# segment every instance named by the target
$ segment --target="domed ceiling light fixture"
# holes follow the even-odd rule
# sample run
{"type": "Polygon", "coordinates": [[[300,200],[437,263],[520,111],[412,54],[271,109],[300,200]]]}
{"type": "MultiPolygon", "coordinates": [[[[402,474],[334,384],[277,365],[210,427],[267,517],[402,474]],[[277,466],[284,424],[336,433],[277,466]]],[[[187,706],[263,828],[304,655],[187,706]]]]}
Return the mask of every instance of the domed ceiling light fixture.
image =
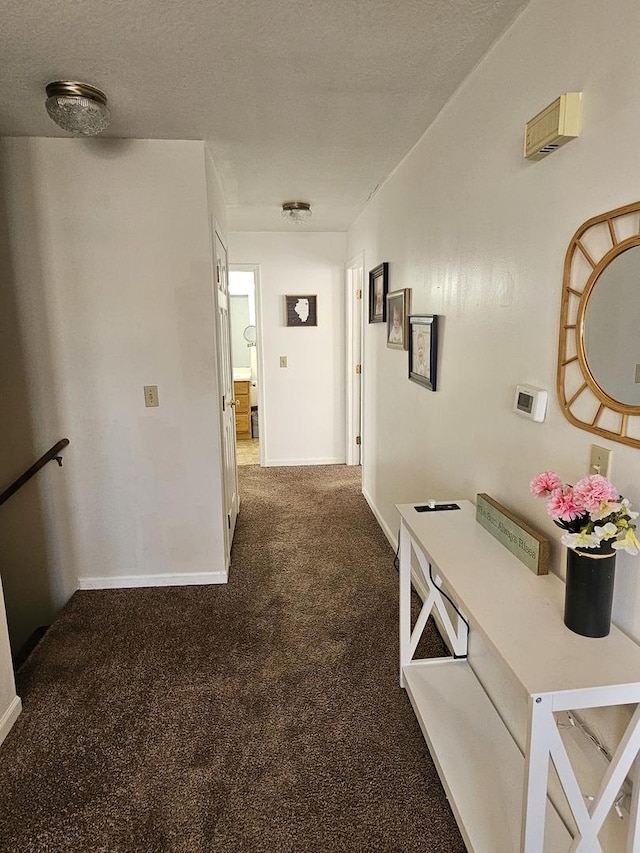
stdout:
{"type": "Polygon", "coordinates": [[[74,81],[56,81],[49,83],[46,87],[46,109],[52,120],[61,128],[77,136],[93,136],[105,130],[110,121],[110,112],[107,106],[107,98],[102,91],[88,84],[74,81]]]}
{"type": "Polygon", "coordinates": [[[283,202],[282,209],[282,215],[285,220],[295,224],[302,224],[308,221],[311,217],[311,209],[309,203],[298,201],[283,202]]]}

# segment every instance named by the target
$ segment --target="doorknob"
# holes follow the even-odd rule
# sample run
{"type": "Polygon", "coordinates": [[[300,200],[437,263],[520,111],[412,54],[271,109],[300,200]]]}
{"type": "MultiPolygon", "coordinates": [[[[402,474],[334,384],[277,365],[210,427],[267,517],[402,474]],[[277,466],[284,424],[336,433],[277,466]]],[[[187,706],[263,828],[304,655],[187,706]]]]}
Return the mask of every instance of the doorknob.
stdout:
{"type": "Polygon", "coordinates": [[[238,401],[236,400],[232,400],[228,402],[231,407],[235,407],[238,403],[238,401]]]}

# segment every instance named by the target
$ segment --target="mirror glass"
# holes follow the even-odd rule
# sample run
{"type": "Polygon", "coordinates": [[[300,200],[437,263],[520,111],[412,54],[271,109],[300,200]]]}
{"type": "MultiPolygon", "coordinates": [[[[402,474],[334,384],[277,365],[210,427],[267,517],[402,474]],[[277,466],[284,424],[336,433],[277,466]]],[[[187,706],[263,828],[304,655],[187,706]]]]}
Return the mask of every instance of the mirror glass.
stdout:
{"type": "Polygon", "coordinates": [[[585,311],[583,331],[585,355],[590,370],[599,387],[611,398],[620,403],[632,406],[640,406],[640,246],[633,246],[615,257],[605,268],[593,286],[585,311]]]}
{"type": "Polygon", "coordinates": [[[231,336],[232,362],[233,368],[250,368],[251,364],[251,351],[248,347],[244,333],[249,323],[249,301],[247,295],[231,295],[229,302],[230,328],[231,336]]]}
{"type": "Polygon", "coordinates": [[[257,337],[257,330],[255,325],[247,325],[243,332],[244,339],[251,344],[255,344],[257,337]]]}

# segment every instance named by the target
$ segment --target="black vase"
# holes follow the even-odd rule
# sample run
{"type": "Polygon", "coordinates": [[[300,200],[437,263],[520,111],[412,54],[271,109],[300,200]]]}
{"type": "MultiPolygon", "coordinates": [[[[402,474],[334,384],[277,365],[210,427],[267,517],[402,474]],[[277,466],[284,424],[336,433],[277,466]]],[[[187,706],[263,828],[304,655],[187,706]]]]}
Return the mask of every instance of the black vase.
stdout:
{"type": "Polygon", "coordinates": [[[582,551],[570,549],[567,552],[567,563],[565,597],[564,624],[574,632],[583,636],[597,638],[607,636],[610,631],[615,572],[616,552],[606,543],[602,548],[582,551]]]}

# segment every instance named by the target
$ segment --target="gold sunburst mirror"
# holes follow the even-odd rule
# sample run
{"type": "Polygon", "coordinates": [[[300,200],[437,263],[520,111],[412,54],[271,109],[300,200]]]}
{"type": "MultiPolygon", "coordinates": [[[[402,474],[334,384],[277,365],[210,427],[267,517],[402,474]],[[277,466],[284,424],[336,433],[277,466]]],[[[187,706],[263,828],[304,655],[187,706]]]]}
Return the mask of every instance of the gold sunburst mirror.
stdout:
{"type": "Polygon", "coordinates": [[[640,448],[640,201],[591,218],[581,225],[570,242],[565,260],[561,312],[557,379],[559,400],[564,414],[574,425],[604,437],[640,448]]]}

